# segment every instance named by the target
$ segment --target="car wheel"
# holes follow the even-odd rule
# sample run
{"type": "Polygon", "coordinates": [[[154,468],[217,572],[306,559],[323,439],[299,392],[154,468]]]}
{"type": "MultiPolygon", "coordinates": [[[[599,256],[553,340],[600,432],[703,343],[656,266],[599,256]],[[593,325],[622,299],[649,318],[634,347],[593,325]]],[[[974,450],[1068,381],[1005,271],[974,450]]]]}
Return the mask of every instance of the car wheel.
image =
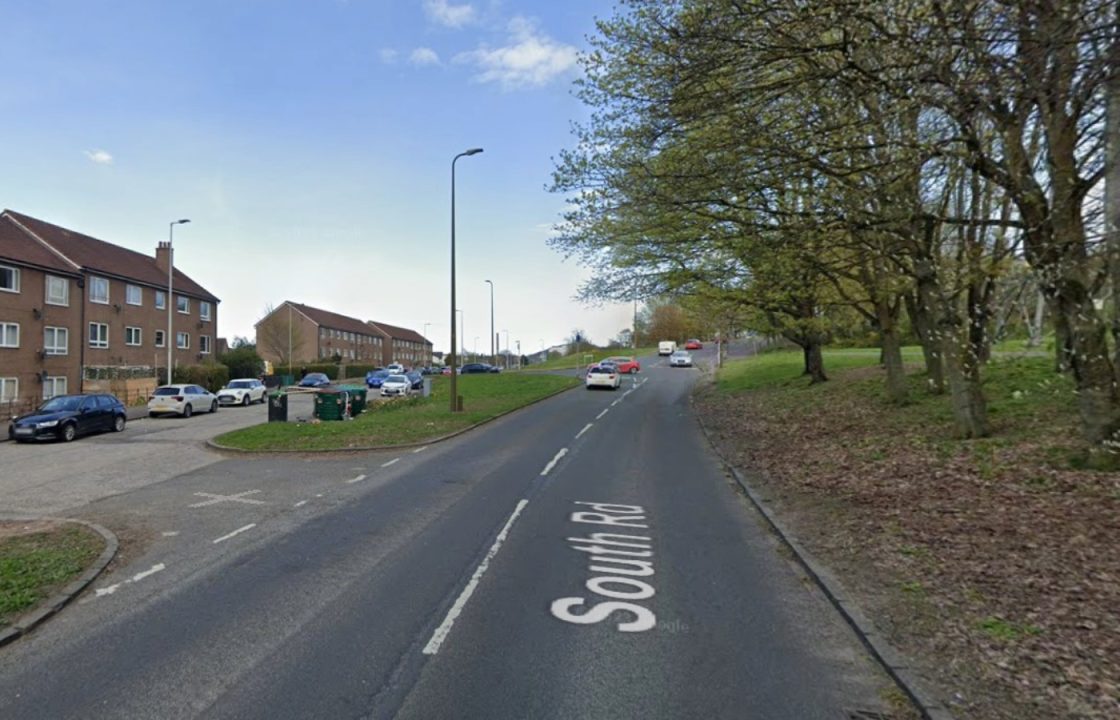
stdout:
{"type": "Polygon", "coordinates": [[[251,398],[247,393],[243,398],[242,403],[240,403],[244,406],[248,406],[251,402],[251,398]]]}
{"type": "Polygon", "coordinates": [[[187,418],[191,417],[193,413],[193,409],[191,405],[187,404],[184,408],[182,412],[182,417],[187,418]]]}
{"type": "Polygon", "coordinates": [[[8,428],[8,436],[9,440],[14,440],[15,438],[14,425],[10,424],[8,428]]]}
{"type": "Polygon", "coordinates": [[[158,413],[151,411],[149,411],[148,416],[151,418],[156,418],[158,415],[158,413]]]}
{"type": "Polygon", "coordinates": [[[61,439],[65,442],[72,442],[76,437],[76,428],[74,424],[70,423],[64,425],[61,432],[61,439]]]}
{"type": "Polygon", "coordinates": [[[218,408],[218,403],[216,399],[212,401],[210,408],[210,412],[213,413],[217,412],[218,408]]]}
{"type": "Polygon", "coordinates": [[[113,428],[112,428],[114,432],[121,432],[125,429],[126,421],[124,416],[119,415],[114,418],[113,428]]]}

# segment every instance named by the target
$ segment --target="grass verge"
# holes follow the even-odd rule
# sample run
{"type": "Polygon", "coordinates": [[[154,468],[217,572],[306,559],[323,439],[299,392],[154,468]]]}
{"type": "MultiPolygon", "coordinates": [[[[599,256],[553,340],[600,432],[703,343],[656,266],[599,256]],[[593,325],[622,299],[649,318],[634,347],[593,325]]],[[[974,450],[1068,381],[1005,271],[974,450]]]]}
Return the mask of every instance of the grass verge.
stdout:
{"type": "Polygon", "coordinates": [[[608,357],[618,356],[633,357],[641,357],[656,354],[656,348],[652,347],[633,349],[598,349],[591,351],[581,352],[578,361],[574,354],[561,357],[554,357],[542,363],[538,363],[527,366],[525,370],[560,370],[582,368],[589,364],[598,362],[608,357]]]}
{"type": "Polygon", "coordinates": [[[63,525],[27,533],[19,531],[20,523],[10,526],[15,534],[9,534],[4,526],[0,526],[0,627],[8,626],[19,615],[82,573],[98,556],[104,546],[103,538],[86,528],[67,523],[63,525]]]}
{"type": "Polygon", "coordinates": [[[458,393],[464,397],[464,412],[450,413],[449,377],[434,377],[430,398],[414,397],[369,405],[369,409],[351,421],[312,424],[298,423],[268,423],[230,432],[215,438],[215,443],[232,448],[257,451],[290,450],[330,450],[386,446],[417,443],[446,435],[524,406],[579,383],[577,378],[550,375],[504,374],[466,375],[458,377],[458,393]]]}

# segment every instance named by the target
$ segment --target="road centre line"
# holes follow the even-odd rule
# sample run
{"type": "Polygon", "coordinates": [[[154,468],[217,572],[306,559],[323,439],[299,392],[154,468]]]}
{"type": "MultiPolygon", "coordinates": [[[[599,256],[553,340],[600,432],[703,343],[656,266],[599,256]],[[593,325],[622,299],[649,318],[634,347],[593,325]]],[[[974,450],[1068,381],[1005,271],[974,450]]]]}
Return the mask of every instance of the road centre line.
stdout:
{"type": "Polygon", "coordinates": [[[423,446],[416,449],[412,450],[412,454],[417,454],[424,451],[429,447],[427,446],[423,446]]]}
{"type": "Polygon", "coordinates": [[[251,529],[256,526],[256,523],[252,523],[242,527],[226,535],[219,537],[211,542],[214,544],[220,543],[246,531],[251,529]]]}
{"type": "Polygon", "coordinates": [[[590,429],[592,428],[594,423],[589,423],[575,436],[575,440],[579,438],[590,429]]]}
{"type": "Polygon", "coordinates": [[[422,651],[426,655],[433,655],[437,653],[451,630],[454,623],[469,600],[484,573],[504,542],[512,525],[524,508],[528,503],[528,499],[521,499],[476,570],[440,625],[433,633],[432,637],[422,651]]]}
{"type": "Polygon", "coordinates": [[[246,498],[245,496],[255,494],[262,491],[258,489],[256,489],[230,495],[225,495],[203,492],[194,492],[195,496],[210,498],[210,499],[187,506],[190,508],[197,508],[204,507],[224,502],[233,502],[257,505],[268,504],[264,501],[246,498]]]}
{"type": "Polygon", "coordinates": [[[95,597],[100,597],[112,594],[123,585],[137,582],[149,576],[164,570],[166,567],[162,562],[153,566],[148,570],[140,572],[126,580],[107,587],[101,588],[95,590],[95,597]]]}
{"type": "Polygon", "coordinates": [[[367,477],[364,473],[346,481],[347,484],[353,484],[359,482],[363,480],[367,477]]]}
{"type": "Polygon", "coordinates": [[[554,468],[561,458],[568,453],[568,449],[563,447],[545,467],[540,474],[540,476],[545,476],[554,468]]]}
{"type": "Polygon", "coordinates": [[[308,500],[302,500],[296,503],[295,502],[294,507],[300,507],[308,503],[308,500]]]}
{"type": "Polygon", "coordinates": [[[609,408],[606,408],[596,416],[596,420],[602,419],[609,411],[609,408]]]}
{"type": "Polygon", "coordinates": [[[622,400],[622,398],[620,398],[615,400],[611,403],[611,407],[613,407],[620,403],[622,400]]]}
{"type": "Polygon", "coordinates": [[[381,465],[382,468],[388,467],[400,461],[401,458],[398,457],[388,461],[382,464],[381,465]]]}

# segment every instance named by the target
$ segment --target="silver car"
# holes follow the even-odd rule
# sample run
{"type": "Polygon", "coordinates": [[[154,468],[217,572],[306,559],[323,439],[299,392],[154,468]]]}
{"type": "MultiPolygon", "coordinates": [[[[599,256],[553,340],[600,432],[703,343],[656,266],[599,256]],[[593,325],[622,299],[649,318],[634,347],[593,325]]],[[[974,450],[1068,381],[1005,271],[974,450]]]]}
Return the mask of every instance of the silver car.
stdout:
{"type": "Polygon", "coordinates": [[[148,410],[151,417],[163,414],[177,414],[183,417],[189,417],[195,412],[216,412],[219,404],[217,397],[201,386],[189,384],[174,384],[161,386],[157,388],[148,403],[148,410]]]}
{"type": "Polygon", "coordinates": [[[692,367],[693,363],[692,355],[688,352],[683,350],[674,351],[670,356],[670,367],[692,367]]]}
{"type": "Polygon", "coordinates": [[[385,378],[382,383],[380,394],[383,396],[408,396],[411,392],[412,382],[406,375],[400,374],[392,374],[385,378]]]}

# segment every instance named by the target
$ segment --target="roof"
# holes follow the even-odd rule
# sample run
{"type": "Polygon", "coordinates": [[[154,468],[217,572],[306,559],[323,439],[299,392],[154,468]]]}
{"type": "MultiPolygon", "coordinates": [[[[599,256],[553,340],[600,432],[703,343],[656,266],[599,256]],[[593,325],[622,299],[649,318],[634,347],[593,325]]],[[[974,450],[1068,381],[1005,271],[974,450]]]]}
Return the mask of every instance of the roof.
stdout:
{"type": "MultiPolygon", "coordinates": [[[[84,270],[96,272],[137,281],[155,287],[164,287],[167,281],[166,270],[160,268],[154,257],[131,250],[6,209],[3,214],[18,222],[49,246],[84,270]]],[[[218,298],[176,268],[174,274],[174,290],[179,293],[217,302],[218,298]]]]}
{"type": "Polygon", "coordinates": [[[301,312],[314,322],[322,327],[367,335],[371,334],[369,326],[364,322],[355,318],[298,303],[287,301],[293,308],[301,312]]]}
{"type": "Polygon", "coordinates": [[[368,324],[379,329],[393,339],[416,342],[423,344],[431,344],[429,341],[416,331],[370,320],[368,324]]]}
{"type": "Polygon", "coordinates": [[[8,215],[0,213],[0,258],[49,270],[57,271],[72,275],[77,274],[78,270],[30,236],[8,215]]]}

